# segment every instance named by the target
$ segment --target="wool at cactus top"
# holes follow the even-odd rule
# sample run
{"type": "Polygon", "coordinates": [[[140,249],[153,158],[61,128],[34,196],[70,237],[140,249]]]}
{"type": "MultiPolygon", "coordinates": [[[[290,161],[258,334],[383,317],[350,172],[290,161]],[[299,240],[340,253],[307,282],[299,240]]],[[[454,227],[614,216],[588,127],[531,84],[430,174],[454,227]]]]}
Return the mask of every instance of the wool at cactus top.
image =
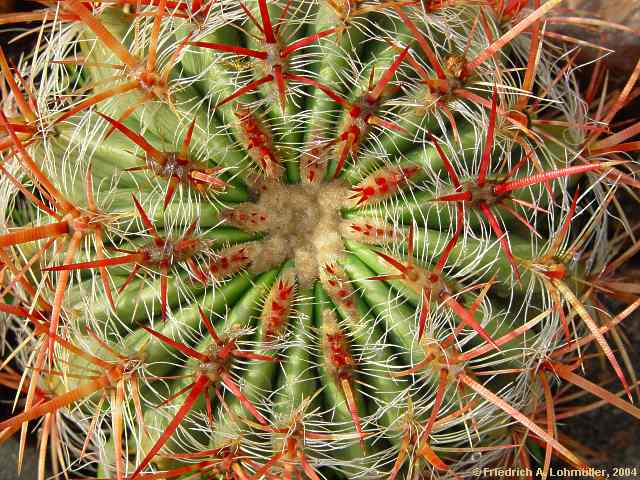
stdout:
{"type": "Polygon", "coordinates": [[[544,455],[545,448],[576,467],[584,464],[546,425],[553,371],[566,380],[574,375],[554,353],[561,344],[584,333],[600,346],[623,385],[627,380],[584,298],[584,286],[608,259],[606,239],[594,224],[606,225],[616,163],[581,157],[587,111],[567,66],[568,54],[544,41],[542,22],[557,0],[529,11],[519,2],[284,1],[118,1],[98,3],[63,0],[46,16],[40,47],[13,71],[6,61],[2,73],[13,82],[2,113],[2,218],[7,231],[0,238],[8,288],[2,310],[20,342],[14,353],[26,376],[25,411],[0,423],[7,432],[45,415],[40,434],[51,444],[53,469],[93,469],[99,478],[316,478],[459,478],[484,465],[523,466],[522,446],[544,455]],[[27,88],[20,71],[30,71],[38,89],[27,88]],[[587,191],[573,188],[583,178],[587,191]]]}

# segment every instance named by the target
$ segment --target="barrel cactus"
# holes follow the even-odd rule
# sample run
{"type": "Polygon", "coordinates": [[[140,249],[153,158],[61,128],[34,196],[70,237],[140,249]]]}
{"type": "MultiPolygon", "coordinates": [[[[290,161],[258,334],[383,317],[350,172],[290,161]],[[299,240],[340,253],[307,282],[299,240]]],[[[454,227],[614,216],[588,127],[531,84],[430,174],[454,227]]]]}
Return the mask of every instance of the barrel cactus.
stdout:
{"type": "Polygon", "coordinates": [[[17,390],[21,411],[0,423],[3,440],[20,431],[23,448],[29,424],[38,421],[41,478],[49,449],[49,470],[112,479],[470,478],[497,467],[539,467],[545,477],[553,456],[577,468],[586,468],[585,460],[558,436],[555,415],[561,384],[574,385],[640,418],[640,411],[630,403],[634,377],[610,343],[609,332],[639,304],[632,299],[620,314],[607,313],[606,294],[627,300],[629,289],[611,280],[623,261],[626,220],[616,207],[618,191],[637,188],[629,158],[637,125],[615,132],[606,128],[631,96],[634,79],[611,97],[596,79],[583,97],[573,74],[576,56],[546,40],[545,19],[560,2],[482,1],[236,0],[57,0],[32,15],[43,20],[35,50],[14,66],[2,52],[0,63],[6,88],[0,115],[3,311],[6,332],[3,383],[17,390]],[[586,379],[580,371],[581,352],[592,345],[605,357],[623,391],[612,393],[586,379]]]}

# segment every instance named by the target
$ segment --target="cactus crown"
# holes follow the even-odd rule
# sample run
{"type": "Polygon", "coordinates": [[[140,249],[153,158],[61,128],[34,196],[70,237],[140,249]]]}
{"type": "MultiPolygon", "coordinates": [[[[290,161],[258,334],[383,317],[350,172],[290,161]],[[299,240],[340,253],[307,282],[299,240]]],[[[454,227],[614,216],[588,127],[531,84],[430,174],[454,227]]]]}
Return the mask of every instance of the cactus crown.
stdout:
{"type": "MultiPolygon", "coordinates": [[[[583,100],[571,71],[575,57],[545,39],[544,17],[561,1],[528,2],[303,0],[116,0],[104,2],[64,0],[44,3],[42,41],[27,61],[13,67],[2,52],[0,62],[7,92],[0,115],[2,156],[0,251],[5,280],[0,307],[18,343],[11,356],[25,371],[23,378],[13,369],[5,382],[25,395],[24,411],[0,423],[4,438],[43,416],[41,448],[51,445],[53,470],[93,468],[99,478],[311,478],[465,478],[478,466],[530,466],[529,451],[547,471],[552,454],[579,468],[586,463],[557,438],[553,393],[561,380],[576,385],[639,417],[638,408],[576,374],[581,348],[597,343],[630,397],[627,377],[604,335],[614,323],[600,323],[600,286],[620,264],[619,243],[609,241],[606,228],[617,222],[610,208],[618,184],[635,189],[635,181],[619,160],[635,130],[608,135],[598,124],[609,123],[628,99],[633,82],[592,119],[591,98],[583,100]]],[[[618,323],[637,306],[637,301],[616,317],[618,323]]]]}

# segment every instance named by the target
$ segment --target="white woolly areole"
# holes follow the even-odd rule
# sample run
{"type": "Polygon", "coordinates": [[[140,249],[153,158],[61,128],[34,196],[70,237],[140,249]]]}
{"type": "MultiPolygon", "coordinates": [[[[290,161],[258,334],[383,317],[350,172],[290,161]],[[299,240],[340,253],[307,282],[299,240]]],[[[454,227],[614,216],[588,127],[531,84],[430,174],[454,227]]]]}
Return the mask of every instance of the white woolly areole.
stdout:
{"type": "Polygon", "coordinates": [[[340,254],[343,248],[340,232],[340,206],[348,191],[348,186],[339,180],[330,183],[287,185],[274,182],[263,185],[256,205],[268,214],[264,229],[267,238],[256,245],[252,257],[252,271],[263,271],[276,266],[288,259],[294,259],[298,278],[303,286],[310,286],[318,276],[319,268],[324,264],[333,262],[340,254]]]}

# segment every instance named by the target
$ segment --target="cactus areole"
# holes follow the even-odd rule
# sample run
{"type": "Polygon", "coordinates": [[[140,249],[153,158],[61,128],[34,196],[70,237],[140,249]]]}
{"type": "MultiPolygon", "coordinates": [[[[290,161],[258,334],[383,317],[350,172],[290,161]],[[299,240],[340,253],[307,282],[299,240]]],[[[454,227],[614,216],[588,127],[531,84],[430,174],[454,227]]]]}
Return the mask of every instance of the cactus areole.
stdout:
{"type": "MultiPolygon", "coordinates": [[[[630,299],[621,313],[605,314],[604,295],[628,301],[620,282],[607,282],[626,258],[606,231],[629,231],[615,208],[617,188],[637,189],[628,161],[638,124],[616,132],[606,129],[631,94],[633,81],[611,98],[600,97],[598,76],[583,96],[572,74],[575,56],[548,41],[544,22],[561,1],[522,1],[245,0],[49,0],[28,18],[43,20],[35,51],[13,62],[0,50],[3,96],[0,115],[1,315],[7,331],[1,383],[17,390],[19,411],[0,422],[0,439],[19,434],[22,454],[27,432],[37,425],[41,479],[49,473],[112,479],[385,479],[470,478],[479,468],[540,466],[546,476],[552,458],[576,468],[587,468],[579,453],[557,433],[556,418],[562,383],[588,392],[640,419],[640,411],[629,400],[634,382],[609,332],[639,305],[630,299]],[[612,393],[581,376],[581,352],[592,346],[607,360],[617,384],[612,393]],[[601,105],[594,121],[590,104],[601,105]]],[[[24,18],[5,13],[2,24],[24,18]]]]}

